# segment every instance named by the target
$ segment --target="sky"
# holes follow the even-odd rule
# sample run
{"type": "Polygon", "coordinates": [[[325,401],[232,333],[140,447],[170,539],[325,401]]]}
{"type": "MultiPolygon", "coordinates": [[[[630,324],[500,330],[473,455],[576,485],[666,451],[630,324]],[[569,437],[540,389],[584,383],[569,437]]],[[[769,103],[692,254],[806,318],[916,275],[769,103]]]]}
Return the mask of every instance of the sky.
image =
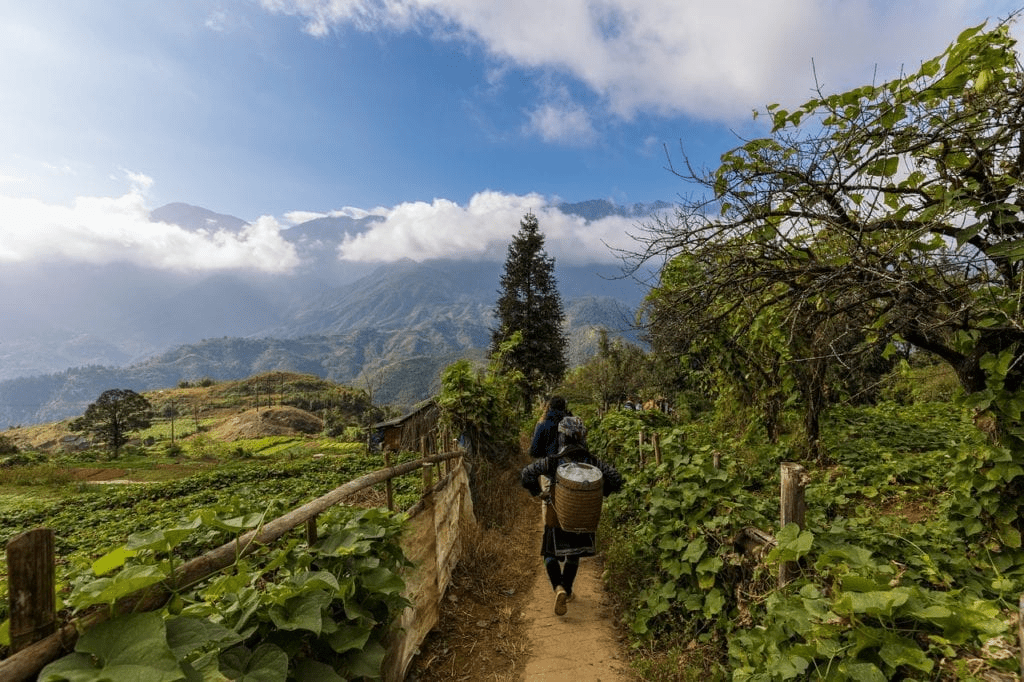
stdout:
{"type": "Polygon", "coordinates": [[[1008,16],[1021,0],[379,0],[63,0],[52,2],[0,0],[0,264],[69,261],[106,264],[128,261],[162,269],[290,271],[300,259],[282,235],[297,222],[323,215],[381,216],[371,233],[348,240],[337,257],[364,261],[499,254],[528,210],[537,215],[551,255],[561,259],[615,260],[610,247],[628,248],[636,219],[607,220],[596,226],[563,216],[555,205],[601,198],[623,205],[673,200],[687,190],[668,170],[667,154],[711,166],[742,138],[764,133],[750,113],[772,102],[793,107],[810,98],[816,80],[830,93],[895,76],[938,54],[966,27],[1008,16]],[[185,202],[250,222],[243,232],[193,231],[150,221],[148,212],[170,202],[185,202]]]}

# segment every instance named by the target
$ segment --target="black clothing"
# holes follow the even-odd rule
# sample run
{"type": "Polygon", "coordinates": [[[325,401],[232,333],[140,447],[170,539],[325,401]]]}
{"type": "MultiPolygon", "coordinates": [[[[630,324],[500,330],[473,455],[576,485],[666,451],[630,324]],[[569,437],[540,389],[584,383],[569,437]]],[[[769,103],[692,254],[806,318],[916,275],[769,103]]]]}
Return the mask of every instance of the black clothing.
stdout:
{"type": "Polygon", "coordinates": [[[558,423],[569,413],[559,410],[548,410],[543,420],[536,425],[530,448],[530,456],[535,459],[555,455],[558,451],[558,423]]]}
{"type": "MultiPolygon", "coordinates": [[[[619,491],[623,485],[622,475],[612,466],[591,455],[582,445],[572,444],[562,449],[557,456],[540,459],[526,466],[521,473],[521,483],[525,489],[535,496],[541,493],[540,476],[548,476],[554,483],[558,466],[563,463],[573,461],[592,465],[602,470],[603,496],[619,491]]],[[[542,542],[541,554],[545,559],[552,558],[591,556],[596,555],[596,532],[571,532],[556,526],[545,526],[542,542]]],[[[547,563],[549,570],[553,570],[550,562],[547,563]]],[[[571,583],[565,588],[571,592],[571,583]]]]}

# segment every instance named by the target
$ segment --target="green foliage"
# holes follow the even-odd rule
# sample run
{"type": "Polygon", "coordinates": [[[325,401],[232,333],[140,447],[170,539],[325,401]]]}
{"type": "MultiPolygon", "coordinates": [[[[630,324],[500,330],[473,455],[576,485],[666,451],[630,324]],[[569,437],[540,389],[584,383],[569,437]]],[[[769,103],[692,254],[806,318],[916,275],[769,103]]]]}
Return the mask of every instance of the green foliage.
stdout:
{"type": "Polygon", "coordinates": [[[623,492],[608,499],[602,527],[609,585],[623,600],[634,642],[657,659],[663,652],[695,645],[714,660],[699,664],[705,675],[747,680],[818,679],[954,679],[967,660],[996,671],[1015,671],[1015,634],[1010,625],[1024,581],[1024,552],[1008,518],[986,500],[984,493],[1020,476],[1006,452],[988,445],[963,412],[947,403],[833,408],[823,423],[823,444],[834,464],[808,472],[806,528],[778,528],[778,463],[786,451],[736,441],[700,422],[683,426],[649,425],[661,434],[663,465],[638,468],[636,432],[642,425],[638,414],[611,412],[591,434],[592,446],[614,460],[628,482],[623,492]],[[777,544],[749,555],[741,540],[746,526],[774,533],[777,544]],[[797,561],[802,571],[785,590],[777,587],[777,566],[784,561],[797,561]],[[990,487],[980,487],[970,471],[982,471],[990,487]],[[722,468],[712,466],[717,453],[722,468]]]}
{"type": "Polygon", "coordinates": [[[952,368],[948,365],[931,362],[913,363],[901,362],[886,379],[880,394],[883,399],[905,404],[939,402],[950,402],[962,394],[963,390],[952,368]]]}
{"type": "MultiPolygon", "coordinates": [[[[1024,387],[1024,309],[1020,304],[1024,225],[1021,196],[1022,166],[1017,162],[1024,125],[1017,113],[1024,102],[1024,78],[1008,23],[966,30],[940,55],[900,78],[835,94],[823,93],[791,111],[769,105],[772,132],[723,154],[716,170],[688,169],[683,178],[695,186],[673,218],[662,218],[642,238],[647,247],[640,258],[670,257],[648,311],[654,348],[695,366],[716,389],[724,384],[763,413],[769,435],[774,414],[796,396],[803,410],[806,454],[818,456],[819,419],[830,399],[875,400],[878,382],[906,349],[933,354],[952,368],[975,409],[986,411],[996,420],[996,434],[1021,459],[1024,445],[1014,443],[1024,402],[1017,393],[1024,387]]],[[[1013,488],[1003,488],[1006,499],[1016,499],[1013,488]]]]}
{"type": "MultiPolygon", "coordinates": [[[[519,425],[517,420],[520,373],[499,371],[497,363],[489,369],[475,369],[466,359],[450,365],[441,375],[441,391],[437,401],[441,411],[442,426],[459,437],[474,460],[483,460],[503,465],[516,461],[519,447],[518,441],[519,425]]],[[[514,335],[511,343],[517,343],[520,335],[514,335]]]]}
{"type": "MultiPolygon", "coordinates": [[[[48,665],[38,676],[44,682],[80,682],[86,680],[145,680],[174,682],[187,679],[280,680],[289,679],[379,679],[390,623],[409,603],[400,595],[405,585],[398,572],[408,564],[398,543],[403,519],[379,510],[357,511],[336,507],[319,517],[319,540],[311,547],[293,538],[239,560],[232,568],[174,595],[161,612],[122,614],[86,631],[76,644],[75,652],[48,665]]],[[[178,526],[131,536],[127,545],[106,555],[77,577],[68,601],[79,613],[95,605],[109,605],[121,597],[168,578],[176,562],[175,553],[229,533],[241,533],[264,522],[268,512],[233,501],[198,511],[178,526]]]]}
{"type": "Polygon", "coordinates": [[[570,398],[595,402],[603,410],[622,405],[625,401],[657,397],[653,394],[648,395],[654,388],[658,374],[654,369],[653,360],[642,348],[619,339],[610,339],[606,329],[599,329],[598,354],[586,363],[574,369],[564,382],[562,391],[570,398]]]}
{"type": "MultiPolygon", "coordinates": [[[[384,462],[378,457],[344,451],[352,444],[339,443],[337,451],[321,448],[329,456],[318,459],[300,458],[293,461],[259,461],[219,465],[216,470],[169,482],[122,486],[88,486],[80,488],[76,494],[66,491],[60,499],[22,500],[4,508],[0,514],[0,542],[5,542],[18,533],[39,526],[51,528],[55,533],[57,555],[65,559],[58,566],[57,582],[62,596],[80,566],[88,566],[112,545],[123,541],[133,534],[156,528],[174,526],[183,509],[200,509],[228,501],[235,506],[259,507],[268,511],[269,518],[298,506],[335,488],[342,483],[381,468],[384,462]]],[[[407,509],[419,498],[421,484],[416,478],[407,476],[394,480],[396,508],[407,509]]],[[[223,537],[210,536],[195,546],[181,548],[193,554],[227,540],[223,537]]],[[[45,472],[33,472],[33,485],[57,480],[39,478],[42,474],[63,473],[66,478],[68,470],[48,468],[45,472]]],[[[416,453],[398,453],[396,463],[416,458],[416,453]]],[[[6,612],[7,602],[4,597],[0,601],[0,618],[6,612]]],[[[6,583],[0,580],[0,597],[6,593],[6,583]]]]}
{"type": "Polygon", "coordinates": [[[7,456],[17,454],[19,450],[11,438],[5,435],[0,434],[0,456],[7,456]]]}
{"type": "Polygon", "coordinates": [[[73,473],[69,468],[44,461],[44,457],[25,454],[8,457],[0,467],[0,485],[33,486],[49,486],[66,484],[73,480],[73,473]]]}
{"type": "Polygon", "coordinates": [[[508,248],[508,254],[500,281],[501,288],[495,311],[497,326],[492,333],[491,355],[498,355],[503,345],[517,332],[522,336],[522,342],[500,352],[502,367],[519,372],[524,405],[528,409],[532,402],[532,397],[556,385],[565,373],[567,365],[566,353],[568,340],[562,325],[565,316],[554,273],[554,259],[549,257],[544,250],[544,240],[536,216],[529,212],[521,221],[520,228],[508,248]]]}
{"type": "Polygon", "coordinates": [[[88,406],[83,416],[73,421],[70,426],[71,431],[86,432],[98,441],[107,445],[116,455],[127,441],[131,432],[149,427],[152,417],[152,407],[145,397],[129,389],[110,389],[103,392],[96,401],[88,406]]]}

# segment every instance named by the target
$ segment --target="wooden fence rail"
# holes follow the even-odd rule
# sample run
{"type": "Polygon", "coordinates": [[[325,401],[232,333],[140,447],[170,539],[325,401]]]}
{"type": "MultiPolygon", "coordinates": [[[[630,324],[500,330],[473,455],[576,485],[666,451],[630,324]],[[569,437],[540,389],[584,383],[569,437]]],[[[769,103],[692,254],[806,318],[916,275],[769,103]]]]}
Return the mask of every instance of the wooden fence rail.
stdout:
{"type": "MultiPolygon", "coordinates": [[[[272,544],[296,527],[306,524],[307,536],[315,535],[315,520],[317,516],[359,491],[418,470],[426,471],[442,462],[461,459],[463,452],[448,452],[429,456],[376,471],[353,480],[225,544],[179,566],[165,582],[119,599],[112,608],[101,606],[91,609],[54,632],[0,662],[0,680],[7,682],[26,682],[33,679],[45,665],[74,648],[80,632],[119,614],[160,609],[177,592],[212,576],[262,547],[272,544]]],[[[423,499],[409,511],[411,519],[426,516],[424,512],[439,509],[456,523],[439,524],[433,513],[430,525],[436,534],[439,527],[445,535],[443,558],[447,561],[457,561],[461,545],[458,534],[461,521],[473,516],[468,494],[468,477],[461,463],[435,486],[428,486],[423,499]],[[453,488],[441,506],[434,502],[434,492],[447,488],[453,488]]],[[[393,643],[393,648],[408,652],[397,659],[391,651],[386,664],[391,666],[394,675],[403,675],[418,643],[393,643]]],[[[443,584],[436,579],[432,593],[443,596],[452,566],[434,567],[433,571],[444,578],[443,584]]],[[[421,552],[414,552],[422,561],[431,559],[421,552]]],[[[438,558],[439,552],[434,552],[434,561],[438,558]]],[[[385,677],[398,680],[403,677],[385,677]]],[[[435,537],[431,546],[437,545],[435,537]]]]}

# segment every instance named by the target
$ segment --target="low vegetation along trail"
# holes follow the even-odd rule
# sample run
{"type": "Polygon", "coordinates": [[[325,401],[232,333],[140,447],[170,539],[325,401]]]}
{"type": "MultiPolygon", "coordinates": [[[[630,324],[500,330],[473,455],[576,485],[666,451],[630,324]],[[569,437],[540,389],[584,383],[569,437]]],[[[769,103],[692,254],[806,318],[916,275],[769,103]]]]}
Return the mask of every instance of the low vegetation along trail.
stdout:
{"type": "Polygon", "coordinates": [[[582,559],[574,590],[576,596],[563,617],[554,614],[554,597],[539,554],[542,530],[539,504],[520,488],[509,500],[510,519],[503,527],[481,531],[457,572],[442,606],[441,622],[422,647],[410,670],[409,682],[427,682],[492,680],[498,682],[612,682],[631,679],[615,627],[610,601],[600,577],[602,569],[600,557],[582,559]]]}

